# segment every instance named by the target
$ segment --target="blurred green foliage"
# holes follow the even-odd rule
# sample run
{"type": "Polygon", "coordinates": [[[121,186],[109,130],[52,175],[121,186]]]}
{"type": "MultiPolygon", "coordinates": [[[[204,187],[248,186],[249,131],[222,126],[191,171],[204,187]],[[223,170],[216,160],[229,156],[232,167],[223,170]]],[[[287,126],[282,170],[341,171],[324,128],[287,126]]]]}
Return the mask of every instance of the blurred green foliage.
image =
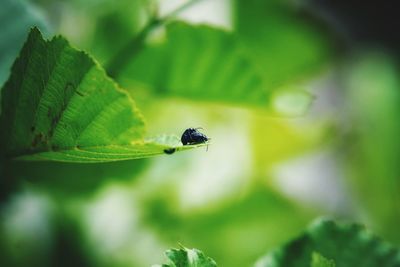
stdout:
{"type": "Polygon", "coordinates": [[[347,123],[356,123],[345,142],[348,152],[344,157],[348,171],[352,180],[352,185],[356,193],[360,206],[364,207],[377,231],[393,242],[400,243],[400,233],[396,230],[400,216],[400,184],[399,175],[400,145],[397,140],[400,135],[400,124],[396,118],[400,111],[400,84],[398,63],[386,55],[376,52],[357,56],[353,63],[343,75],[346,92],[346,109],[352,121],[347,123]]]}
{"type": "Polygon", "coordinates": [[[323,257],[323,256],[316,252],[313,252],[312,256],[312,260],[311,267],[335,267],[335,264],[333,260],[329,260],[323,257]]]}
{"type": "MultiPolygon", "coordinates": [[[[327,35],[322,33],[322,28],[313,27],[298,15],[290,11],[290,5],[281,1],[253,1],[248,3],[243,1],[237,1],[233,16],[235,17],[234,32],[203,25],[194,27],[181,22],[172,22],[166,26],[164,35],[149,41],[150,45],[132,59],[125,70],[116,78],[127,88],[141,86],[153,91],[157,97],[162,96],[167,97],[176,96],[190,99],[231,103],[238,105],[260,106],[264,107],[273,106],[274,102],[272,91],[279,89],[288,89],[284,86],[290,82],[302,80],[306,75],[319,70],[324,66],[333,52],[327,35]],[[297,15],[296,18],[304,23],[292,22],[292,15],[297,15]],[[260,27],[260,25],[270,25],[267,27],[260,27]]],[[[294,92],[301,90],[301,86],[296,86],[294,92]]],[[[309,94],[302,97],[310,98],[309,94]]]]}
{"type": "MultiPolygon", "coordinates": [[[[259,261],[256,265],[258,267],[298,266],[309,266],[310,261],[314,267],[316,261],[322,260],[316,260],[314,254],[317,251],[328,258],[333,260],[337,266],[399,266],[400,262],[400,250],[393,247],[378,238],[359,225],[344,223],[335,223],[331,221],[323,220],[313,223],[303,235],[280,248],[270,253],[259,261]]],[[[333,266],[331,264],[321,266],[333,266]]]]}
{"type": "Polygon", "coordinates": [[[154,95],[158,97],[169,97],[174,96],[191,99],[225,102],[236,104],[245,104],[265,107],[268,103],[270,97],[261,77],[240,50],[236,38],[226,31],[207,26],[194,26],[181,22],[174,22],[167,26],[165,43],[153,45],[145,49],[135,57],[125,70],[119,76],[123,85],[128,88],[139,83],[154,91],[154,95]]]}
{"type": "Polygon", "coordinates": [[[266,88],[304,79],[305,75],[321,70],[329,58],[333,53],[333,42],[327,31],[325,31],[321,21],[318,23],[312,23],[312,18],[294,7],[290,1],[276,0],[267,1],[259,0],[255,0],[245,1],[235,0],[234,25],[237,33],[245,49],[255,66],[259,68],[260,72],[263,76],[266,88]]]}
{"type": "MultiPolygon", "coordinates": [[[[144,266],[164,262],[163,252],[179,243],[200,249],[221,266],[252,266],[260,256],[268,253],[255,266],[335,266],[369,266],[399,266],[397,247],[400,243],[397,224],[400,219],[399,148],[397,138],[400,128],[397,122],[399,94],[398,61],[379,47],[359,47],[355,50],[336,51],[342,35],[327,24],[323,13],[313,13],[312,3],[304,1],[270,0],[119,1],[45,0],[19,1],[3,0],[0,19],[4,27],[0,34],[0,82],[6,81],[11,64],[32,26],[37,26],[47,35],[51,32],[62,34],[75,46],[86,51],[100,63],[73,48],[60,36],[47,43],[37,36],[28,43],[16,61],[21,67],[2,88],[0,183],[0,266],[144,266]],[[147,154],[164,154],[164,148],[180,147],[179,140],[159,135],[165,133],[179,135],[188,127],[202,127],[213,142],[208,148],[168,156],[115,162],[84,164],[57,162],[11,161],[4,156],[11,151],[32,151],[31,118],[39,101],[43,110],[51,106],[56,111],[47,113],[55,117],[70,95],[61,94],[64,82],[78,77],[92,82],[93,86],[78,86],[94,93],[87,102],[79,103],[84,109],[66,123],[73,130],[58,136],[62,145],[75,136],[82,120],[97,122],[82,145],[100,142],[104,145],[116,145],[110,136],[129,130],[120,139],[152,143],[147,154]],[[369,233],[361,226],[323,221],[310,227],[304,234],[296,238],[315,217],[328,214],[332,217],[359,221],[395,244],[390,246],[369,233]],[[332,155],[321,166],[312,161],[299,170],[290,165],[294,160],[308,159],[327,151],[332,155]],[[112,103],[112,95],[120,95],[124,110],[132,111],[129,116],[117,112],[112,103]],[[51,80],[58,81],[46,95],[40,93],[51,80]],[[223,26],[210,23],[213,16],[229,22],[223,26]],[[124,89],[120,88],[104,74],[101,64],[124,89]],[[144,140],[144,128],[155,137],[144,140]],[[102,114],[100,122],[89,114],[102,114]],[[283,169],[293,177],[287,182],[283,169]],[[147,126],[143,124],[141,113],[147,118],[147,126]],[[110,71],[109,66],[117,66],[118,72],[110,71]],[[48,47],[53,41],[61,46],[48,47]],[[85,112],[93,108],[99,113],[85,112]],[[200,26],[197,17],[204,19],[200,26]]],[[[114,147],[104,150],[83,152],[79,157],[96,154],[95,161],[111,161],[141,157],[143,150],[114,147]]],[[[188,262],[201,252],[182,248],[166,254],[178,266],[187,266],[173,256],[180,255],[188,262]]],[[[47,159],[72,160],[44,144],[35,152],[45,153],[47,159]]],[[[52,120],[43,120],[38,129],[46,130],[52,120]]]]}
{"type": "Polygon", "coordinates": [[[224,201],[216,207],[183,214],[174,211],[175,203],[168,204],[168,196],[152,199],[145,206],[145,222],[155,228],[162,238],[172,244],[175,240],[196,247],[207,248],[207,254],[221,264],[228,266],[245,266],[255,262],[258,256],[272,247],[297,234],[297,229],[301,229],[313,215],[301,209],[275,193],[268,190],[254,189],[238,198],[232,197],[224,201]],[[276,231],[274,225],[280,225],[286,231],[276,231]],[[243,257],[230,257],[242,253],[243,257]]]}

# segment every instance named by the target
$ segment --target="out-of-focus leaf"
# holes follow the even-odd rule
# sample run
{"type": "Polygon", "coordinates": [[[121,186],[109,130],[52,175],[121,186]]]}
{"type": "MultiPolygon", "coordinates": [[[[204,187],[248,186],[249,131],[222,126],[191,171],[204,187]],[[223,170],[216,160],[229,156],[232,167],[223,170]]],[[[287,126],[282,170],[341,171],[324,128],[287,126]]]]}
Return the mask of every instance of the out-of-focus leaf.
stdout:
{"type": "Polygon", "coordinates": [[[202,251],[195,249],[190,249],[183,247],[178,249],[170,249],[165,252],[166,256],[169,258],[170,262],[169,264],[158,265],[154,266],[169,267],[216,267],[217,265],[214,260],[204,255],[202,251]]]}
{"type": "Polygon", "coordinates": [[[390,56],[380,53],[367,53],[358,57],[345,69],[346,107],[342,116],[348,120],[344,126],[352,130],[346,136],[344,147],[347,151],[343,160],[347,168],[355,199],[359,199],[359,204],[364,207],[364,211],[377,233],[392,242],[400,245],[400,233],[398,229],[400,218],[400,145],[398,140],[400,135],[400,122],[398,118],[400,114],[400,89],[399,66],[390,56]]]}
{"type": "Polygon", "coordinates": [[[146,213],[146,224],[152,226],[152,229],[156,230],[163,242],[172,245],[178,241],[188,243],[195,247],[202,247],[207,248],[207,253],[213,257],[220,266],[251,266],[256,260],[260,254],[297,235],[314,215],[310,212],[303,210],[276,193],[260,186],[240,197],[241,193],[234,194],[236,197],[217,203],[213,203],[209,206],[199,210],[188,211],[187,213],[180,213],[176,209],[177,204],[170,200],[174,197],[164,188],[158,193],[157,198],[148,202],[144,209],[146,213]]]}
{"type": "Polygon", "coordinates": [[[0,22],[1,26],[0,37],[0,86],[7,78],[12,64],[28,33],[30,28],[34,26],[40,27],[44,31],[46,32],[48,28],[43,17],[39,14],[35,8],[26,1],[18,0],[2,0],[0,12],[0,22]]]}
{"type": "Polygon", "coordinates": [[[61,207],[56,205],[45,195],[27,191],[13,195],[9,203],[2,211],[1,217],[0,232],[1,236],[0,245],[2,249],[0,253],[0,259],[3,266],[23,267],[28,265],[45,267],[56,266],[64,267],[73,266],[83,266],[92,267],[96,266],[90,253],[84,245],[81,228],[76,222],[76,220],[67,215],[65,210],[61,207]]]}
{"type": "Polygon", "coordinates": [[[234,35],[226,31],[206,26],[192,26],[182,22],[174,22],[167,26],[165,43],[151,44],[135,57],[129,65],[119,76],[120,80],[127,88],[136,83],[141,83],[149,87],[157,96],[178,97],[200,100],[223,102],[246,105],[267,106],[269,99],[269,93],[263,82],[262,78],[243,54],[234,35]]]}
{"type": "Polygon", "coordinates": [[[94,1],[78,0],[66,1],[62,10],[61,25],[60,30],[72,43],[77,45],[87,51],[92,55],[102,64],[104,63],[118,51],[128,44],[133,37],[143,28],[146,23],[156,10],[156,0],[121,0],[117,1],[107,0],[94,1]]]}
{"type": "Polygon", "coordinates": [[[394,247],[386,243],[368,231],[362,226],[356,224],[336,223],[332,221],[321,220],[314,223],[304,234],[285,245],[269,253],[255,264],[256,267],[298,267],[309,266],[313,252],[317,251],[326,257],[333,260],[338,267],[351,267],[355,266],[372,267],[378,266],[383,267],[396,267],[400,266],[400,251],[394,247]]]}
{"type": "Polygon", "coordinates": [[[335,267],[335,264],[333,260],[329,260],[327,259],[317,252],[313,252],[312,255],[311,267],[335,267]]]}
{"type": "Polygon", "coordinates": [[[316,27],[316,20],[312,21],[299,11],[298,7],[295,7],[293,2],[284,0],[251,0],[247,1],[235,0],[235,10],[234,14],[235,24],[235,28],[247,55],[251,58],[252,63],[257,66],[264,80],[269,87],[275,87],[284,83],[296,81],[321,69],[327,62],[332,51],[332,46],[328,43],[332,41],[323,29],[316,27]]]}
{"type": "Polygon", "coordinates": [[[132,99],[109,78],[97,63],[86,54],[71,47],[63,37],[56,37],[49,41],[45,41],[38,30],[33,28],[19,56],[13,65],[12,72],[2,91],[2,111],[0,119],[2,152],[9,158],[16,158],[28,160],[50,160],[70,162],[102,162],[142,158],[160,154],[169,153],[190,148],[195,146],[183,146],[174,139],[159,138],[148,141],[143,140],[145,127],[142,115],[136,108],[132,99]]]}

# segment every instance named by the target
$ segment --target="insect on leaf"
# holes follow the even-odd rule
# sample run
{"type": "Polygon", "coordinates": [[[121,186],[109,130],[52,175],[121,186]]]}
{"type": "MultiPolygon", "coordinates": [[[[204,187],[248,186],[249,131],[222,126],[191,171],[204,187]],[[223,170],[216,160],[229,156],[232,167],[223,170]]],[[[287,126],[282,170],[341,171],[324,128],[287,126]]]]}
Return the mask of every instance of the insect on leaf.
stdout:
{"type": "Polygon", "coordinates": [[[144,119],[131,98],[110,79],[99,65],[88,55],[71,47],[63,37],[58,36],[49,41],[45,41],[37,28],[32,28],[28,38],[13,66],[11,76],[2,89],[2,110],[0,121],[2,150],[7,158],[16,158],[28,160],[50,160],[72,162],[102,162],[142,158],[164,153],[165,149],[187,149],[194,146],[177,147],[171,146],[171,142],[159,139],[148,141],[144,141],[145,126],[144,119]]]}

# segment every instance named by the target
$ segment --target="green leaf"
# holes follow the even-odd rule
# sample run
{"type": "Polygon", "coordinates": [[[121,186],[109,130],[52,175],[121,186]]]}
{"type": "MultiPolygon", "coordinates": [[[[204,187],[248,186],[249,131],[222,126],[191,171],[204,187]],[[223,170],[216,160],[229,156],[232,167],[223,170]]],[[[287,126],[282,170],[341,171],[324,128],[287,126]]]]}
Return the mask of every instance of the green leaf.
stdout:
{"type": "MultiPolygon", "coordinates": [[[[138,84],[152,92],[154,96],[163,97],[176,97],[204,101],[223,103],[251,107],[259,107],[281,115],[300,115],[308,108],[313,97],[297,84],[293,86],[282,85],[283,77],[278,84],[275,79],[270,79],[283,73],[288,80],[292,75],[286,75],[286,69],[277,68],[265,74],[265,69],[260,68],[257,64],[274,66],[281,63],[265,59],[266,62],[255,61],[241,36],[225,30],[203,25],[195,26],[176,21],[167,25],[166,30],[166,40],[150,43],[129,62],[128,66],[118,75],[118,80],[127,88],[138,88],[138,84]]],[[[297,69],[302,71],[308,67],[306,62],[297,69]]],[[[273,59],[280,61],[279,57],[273,59]]]]}
{"type": "Polygon", "coordinates": [[[131,98],[110,79],[96,62],[86,54],[71,47],[63,37],[56,37],[49,41],[43,39],[38,29],[33,28],[19,56],[12,67],[12,74],[2,90],[2,111],[0,119],[2,147],[7,158],[15,158],[27,160],[50,160],[70,162],[102,162],[142,158],[173,151],[187,149],[195,146],[183,146],[175,139],[158,138],[148,141],[143,139],[145,127],[143,118],[131,98]]]}
{"type": "Polygon", "coordinates": [[[204,255],[202,251],[195,249],[190,249],[183,247],[178,249],[173,249],[167,250],[165,254],[169,258],[170,262],[169,264],[164,264],[160,266],[164,267],[216,267],[217,265],[214,260],[204,255]]]}
{"type": "Polygon", "coordinates": [[[129,89],[132,85],[143,84],[153,91],[155,96],[179,97],[191,99],[255,106],[267,106],[270,96],[262,78],[242,52],[241,48],[234,34],[223,30],[207,26],[194,26],[181,22],[172,22],[166,28],[166,42],[150,44],[134,58],[118,78],[125,87],[129,89]]]}
{"type": "Polygon", "coordinates": [[[312,255],[311,267],[335,267],[335,264],[333,260],[329,260],[327,259],[317,252],[313,252],[312,255]]]}
{"type": "Polygon", "coordinates": [[[38,26],[46,32],[48,28],[44,20],[44,19],[36,9],[26,1],[18,0],[2,0],[0,12],[0,22],[1,26],[0,37],[0,85],[2,85],[9,75],[10,68],[15,58],[18,54],[19,49],[21,48],[28,32],[31,27],[38,26]]]}
{"type": "Polygon", "coordinates": [[[313,224],[304,234],[285,245],[269,253],[255,264],[258,267],[278,267],[282,266],[289,267],[297,267],[309,266],[310,262],[314,262],[311,256],[314,251],[317,251],[328,258],[333,260],[338,267],[351,267],[355,266],[372,267],[396,267],[400,266],[400,251],[369,232],[363,226],[355,224],[337,223],[325,220],[320,220],[313,224]]]}
{"type": "Polygon", "coordinates": [[[158,96],[179,97],[197,100],[220,102],[244,106],[269,108],[274,112],[285,115],[298,115],[305,112],[313,97],[305,93],[298,81],[320,70],[330,58],[331,51],[330,38],[315,24],[307,23],[307,18],[300,16],[289,3],[277,0],[267,1],[252,0],[250,1],[237,1],[235,29],[231,32],[203,25],[195,26],[180,22],[174,22],[167,25],[165,42],[150,43],[146,49],[138,54],[118,78],[128,89],[133,85],[141,84],[152,91],[158,96]]]}
{"type": "Polygon", "coordinates": [[[291,82],[295,82],[318,71],[326,64],[331,57],[332,49],[332,38],[328,35],[329,31],[321,26],[321,22],[314,18],[308,17],[298,6],[294,6],[293,1],[279,0],[251,0],[247,1],[235,0],[235,10],[234,14],[236,30],[244,49],[246,53],[254,64],[260,71],[266,84],[271,87],[291,82]]]}

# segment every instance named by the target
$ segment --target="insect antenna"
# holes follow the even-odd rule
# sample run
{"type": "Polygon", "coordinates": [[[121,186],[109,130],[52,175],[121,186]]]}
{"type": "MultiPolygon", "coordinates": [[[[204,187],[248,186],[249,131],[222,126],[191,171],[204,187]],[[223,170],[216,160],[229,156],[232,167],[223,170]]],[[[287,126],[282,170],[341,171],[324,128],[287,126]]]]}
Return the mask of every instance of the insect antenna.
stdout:
{"type": "Polygon", "coordinates": [[[209,143],[208,142],[212,139],[207,137],[207,141],[206,152],[208,152],[209,143]]]}

